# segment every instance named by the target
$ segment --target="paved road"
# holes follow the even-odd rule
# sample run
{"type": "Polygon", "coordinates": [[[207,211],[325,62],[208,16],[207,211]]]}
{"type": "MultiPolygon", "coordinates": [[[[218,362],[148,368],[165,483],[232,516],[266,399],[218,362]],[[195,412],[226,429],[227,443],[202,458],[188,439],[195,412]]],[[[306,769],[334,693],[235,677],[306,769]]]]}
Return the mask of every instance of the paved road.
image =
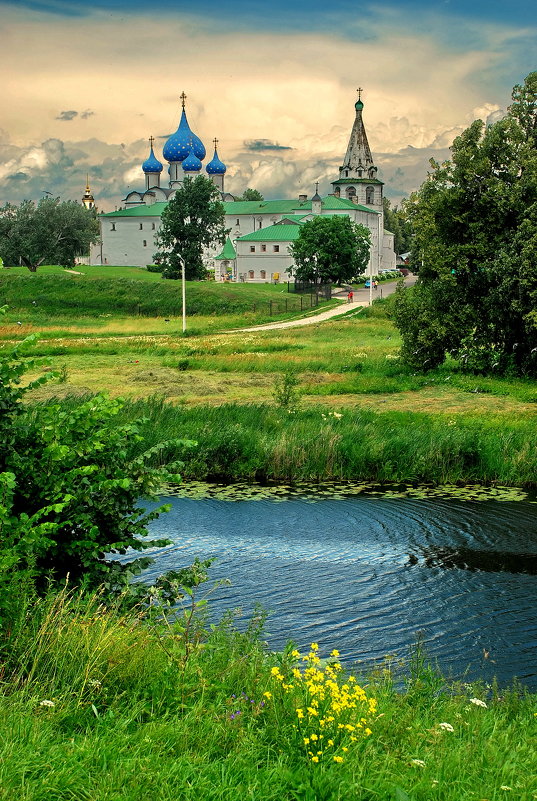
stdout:
{"type": "MultiPolygon", "coordinates": [[[[229,333],[251,332],[258,331],[288,328],[316,324],[337,316],[348,313],[353,308],[358,307],[369,306],[369,301],[370,293],[369,289],[361,289],[354,292],[354,300],[352,304],[347,304],[347,293],[345,292],[339,297],[333,298],[340,301],[340,305],[336,306],[318,314],[305,318],[290,321],[278,322],[240,329],[228,332],[229,333]]],[[[396,291],[398,280],[392,282],[388,282],[380,284],[377,290],[373,290],[373,298],[381,297],[386,297],[396,291]]],[[[415,276],[409,276],[404,279],[406,286],[411,286],[417,280],[415,276]]]]}

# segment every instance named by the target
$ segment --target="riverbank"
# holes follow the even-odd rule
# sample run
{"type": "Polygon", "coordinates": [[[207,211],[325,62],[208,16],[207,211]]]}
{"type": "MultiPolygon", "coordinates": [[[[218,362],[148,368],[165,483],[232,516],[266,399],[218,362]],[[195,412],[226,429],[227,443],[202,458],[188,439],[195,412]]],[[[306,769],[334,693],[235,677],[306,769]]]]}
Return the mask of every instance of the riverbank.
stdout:
{"type": "MultiPolygon", "coordinates": [[[[406,483],[421,482],[440,484],[466,483],[497,484],[530,488],[537,486],[537,445],[534,422],[530,419],[512,419],[501,415],[491,416],[435,415],[408,412],[334,409],[326,406],[296,410],[281,409],[273,404],[253,405],[226,404],[219,406],[176,406],[155,398],[126,402],[116,418],[119,423],[142,418],[140,430],[143,440],[137,447],[140,452],[166,440],[181,438],[197,441],[194,448],[169,448],[160,458],[172,461],[178,458],[183,462],[182,474],[185,479],[213,479],[223,481],[314,481],[341,480],[406,483]]],[[[79,404],[81,399],[72,397],[60,401],[65,411],[79,404]]]]}
{"type": "Polygon", "coordinates": [[[28,604],[12,630],[4,667],[0,727],[0,782],[3,798],[36,801],[52,798],[87,799],[93,801],[170,801],[177,799],[233,801],[241,797],[264,801],[331,801],[383,799],[457,801],[507,798],[529,801],[537,796],[534,731],[537,697],[520,689],[446,682],[427,661],[418,647],[404,666],[386,662],[375,671],[350,678],[340,666],[346,655],[320,653],[314,645],[305,654],[267,653],[263,645],[262,618],[254,619],[245,633],[238,632],[229,618],[207,632],[201,621],[191,628],[191,646],[185,651],[185,638],[136,614],[103,609],[98,599],[84,601],[61,593],[42,602],[28,604]]]}

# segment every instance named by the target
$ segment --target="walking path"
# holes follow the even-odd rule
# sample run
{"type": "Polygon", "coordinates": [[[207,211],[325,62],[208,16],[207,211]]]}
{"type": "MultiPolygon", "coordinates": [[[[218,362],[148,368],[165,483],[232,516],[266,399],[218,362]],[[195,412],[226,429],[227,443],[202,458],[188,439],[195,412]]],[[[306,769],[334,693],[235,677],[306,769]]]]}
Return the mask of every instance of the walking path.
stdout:
{"type": "MultiPolygon", "coordinates": [[[[354,308],[369,306],[369,301],[370,293],[369,289],[359,289],[354,292],[354,301],[350,305],[347,301],[347,292],[345,291],[344,296],[336,296],[332,299],[340,300],[340,304],[325,311],[312,316],[290,321],[278,322],[255,326],[248,328],[236,329],[227,333],[253,332],[258,331],[280,329],[316,324],[337,316],[340,316],[349,312],[354,308]]],[[[393,281],[380,284],[377,290],[373,290],[373,299],[381,297],[386,297],[395,292],[398,281],[393,281]]],[[[405,278],[405,285],[410,286],[414,284],[417,279],[412,275],[405,278]]]]}

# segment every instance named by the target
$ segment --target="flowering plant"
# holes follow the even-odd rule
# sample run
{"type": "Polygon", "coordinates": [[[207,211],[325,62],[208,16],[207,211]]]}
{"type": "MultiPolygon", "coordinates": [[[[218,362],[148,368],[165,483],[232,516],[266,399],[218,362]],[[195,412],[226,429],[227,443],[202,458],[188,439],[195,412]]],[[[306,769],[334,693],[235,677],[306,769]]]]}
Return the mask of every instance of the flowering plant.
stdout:
{"type": "Polygon", "coordinates": [[[323,666],[317,643],[312,643],[309,652],[303,656],[298,650],[292,650],[290,664],[285,667],[273,667],[271,673],[274,684],[273,694],[275,703],[279,700],[285,701],[285,708],[291,702],[296,721],[293,727],[299,749],[306,755],[309,762],[315,764],[325,761],[340,763],[344,761],[348,752],[360,739],[372,734],[369,724],[377,711],[376,698],[369,698],[354,676],[346,676],[338,659],[340,653],[334,649],[323,666]]]}

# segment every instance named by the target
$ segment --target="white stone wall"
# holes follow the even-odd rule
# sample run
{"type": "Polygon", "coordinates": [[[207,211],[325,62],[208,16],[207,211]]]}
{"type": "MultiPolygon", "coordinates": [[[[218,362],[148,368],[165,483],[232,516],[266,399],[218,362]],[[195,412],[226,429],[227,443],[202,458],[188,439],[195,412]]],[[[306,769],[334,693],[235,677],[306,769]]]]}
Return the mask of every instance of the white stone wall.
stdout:
{"type": "Polygon", "coordinates": [[[245,242],[237,242],[237,272],[238,280],[244,280],[248,282],[263,282],[272,280],[275,274],[279,274],[279,281],[292,280],[287,270],[293,264],[293,260],[288,250],[289,243],[284,241],[276,242],[245,242]],[[275,252],[274,246],[279,247],[279,252],[275,252]],[[262,250],[263,245],[267,250],[262,250]],[[253,246],[254,252],[250,251],[253,246]]]}
{"type": "Polygon", "coordinates": [[[161,219],[157,217],[140,217],[110,217],[101,219],[102,259],[103,264],[123,266],[138,266],[143,267],[154,262],[153,256],[157,249],[155,242],[155,238],[161,219]]]}

